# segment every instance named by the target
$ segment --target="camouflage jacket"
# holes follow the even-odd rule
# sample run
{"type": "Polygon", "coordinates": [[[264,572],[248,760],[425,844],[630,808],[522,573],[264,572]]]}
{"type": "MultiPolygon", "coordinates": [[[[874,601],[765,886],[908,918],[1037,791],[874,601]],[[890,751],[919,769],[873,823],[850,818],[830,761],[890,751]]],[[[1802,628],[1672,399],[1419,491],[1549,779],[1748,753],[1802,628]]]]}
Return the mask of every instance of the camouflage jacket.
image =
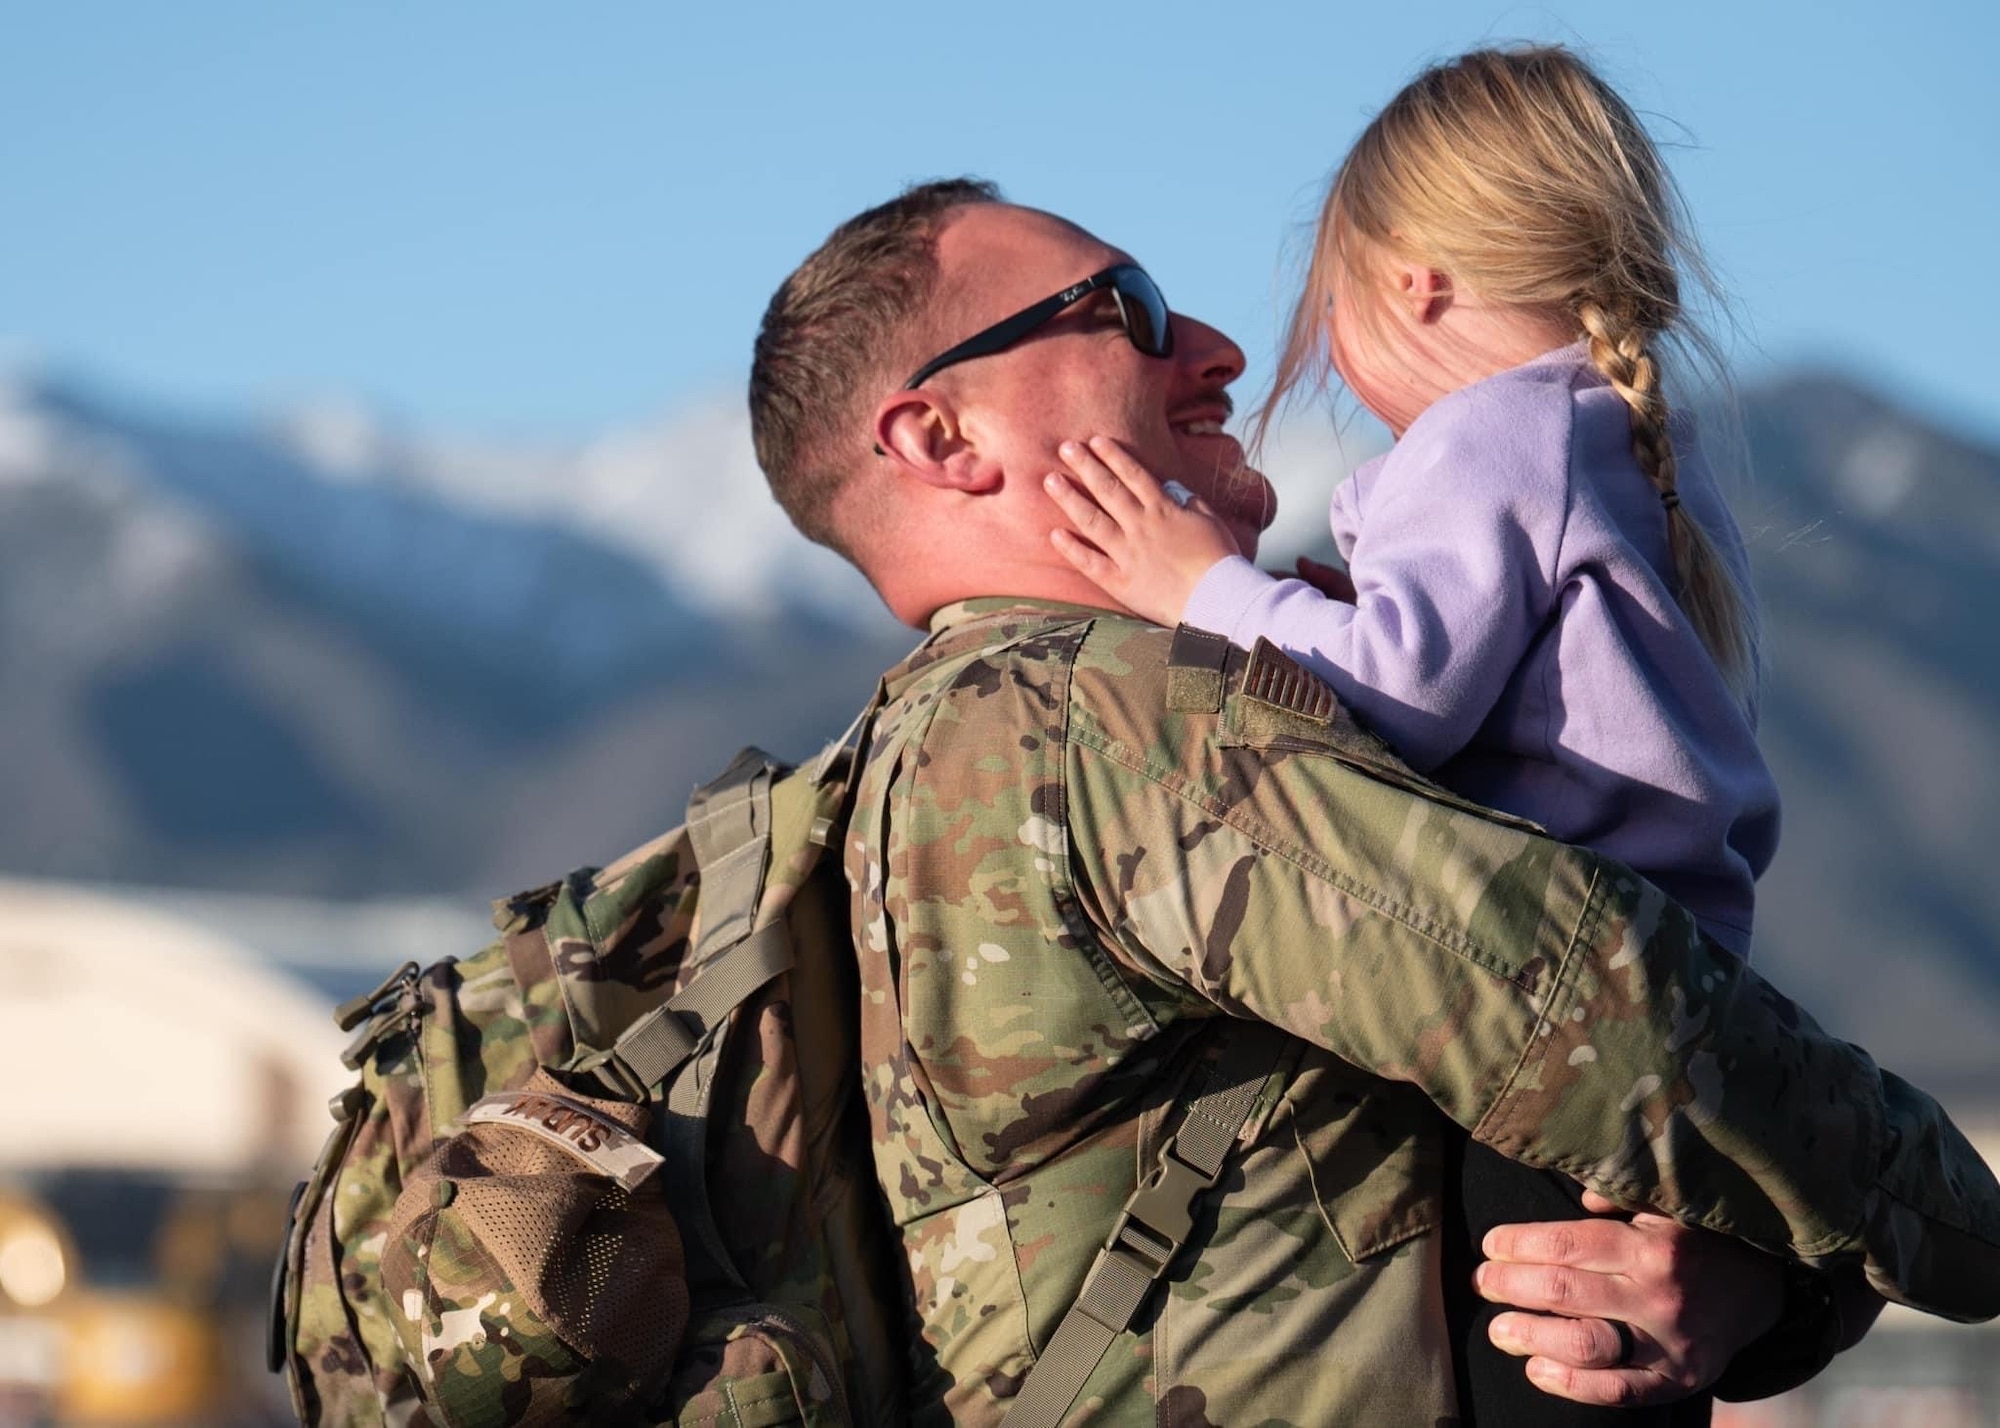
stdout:
{"type": "Polygon", "coordinates": [[[1736,959],[1704,942],[1685,913],[1624,867],[1471,807],[1410,773],[1311,677],[1266,645],[1252,655],[1084,608],[985,599],[941,611],[933,639],[894,672],[869,744],[845,851],[862,979],[863,1057],[878,1177],[909,1257],[918,1326],[911,1362],[917,1421],[996,1424],[1074,1297],[1115,1215],[1168,1132],[1176,1090],[1212,1046],[1218,1017],[1263,1019],[1297,1036],[1168,1282],[1094,1372],[1069,1422],[1434,1424],[1455,1415],[1440,1288],[1440,1112],[1512,1158],[1568,1172],[1629,1207],[1646,1206],[1815,1262],[1860,1261],[1883,1294],[1958,1318],[2000,1313],[2000,1186],[1933,1103],[1834,1039],[1736,959]]]}

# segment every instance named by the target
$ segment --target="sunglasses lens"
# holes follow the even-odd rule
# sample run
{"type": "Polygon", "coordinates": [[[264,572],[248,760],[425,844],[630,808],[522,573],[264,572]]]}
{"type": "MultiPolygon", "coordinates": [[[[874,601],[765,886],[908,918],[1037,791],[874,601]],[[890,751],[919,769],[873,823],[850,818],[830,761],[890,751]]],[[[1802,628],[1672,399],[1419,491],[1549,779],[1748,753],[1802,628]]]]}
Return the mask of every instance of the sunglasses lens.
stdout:
{"type": "Polygon", "coordinates": [[[1113,283],[1129,338],[1139,351],[1147,356],[1164,357],[1172,354],[1172,333],[1169,309],[1162,294],[1147,274],[1136,268],[1128,268],[1118,273],[1113,283]]]}

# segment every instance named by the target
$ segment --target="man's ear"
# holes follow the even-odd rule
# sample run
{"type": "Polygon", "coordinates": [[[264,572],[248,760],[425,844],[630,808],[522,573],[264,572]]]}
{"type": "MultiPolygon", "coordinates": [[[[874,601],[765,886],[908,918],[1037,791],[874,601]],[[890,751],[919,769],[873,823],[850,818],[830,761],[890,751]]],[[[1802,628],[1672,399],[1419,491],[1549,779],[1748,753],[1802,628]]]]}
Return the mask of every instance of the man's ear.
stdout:
{"type": "Polygon", "coordinates": [[[939,489],[978,494],[999,488],[1002,474],[997,464],[985,458],[965,430],[952,403],[942,395],[922,388],[891,393],[877,408],[873,429],[877,453],[922,483],[939,489]]]}
{"type": "Polygon", "coordinates": [[[1419,264],[1398,260],[1394,266],[1392,279],[1406,310],[1417,324],[1429,324],[1438,321],[1450,307],[1453,297],[1453,289],[1450,277],[1441,271],[1419,264]]]}

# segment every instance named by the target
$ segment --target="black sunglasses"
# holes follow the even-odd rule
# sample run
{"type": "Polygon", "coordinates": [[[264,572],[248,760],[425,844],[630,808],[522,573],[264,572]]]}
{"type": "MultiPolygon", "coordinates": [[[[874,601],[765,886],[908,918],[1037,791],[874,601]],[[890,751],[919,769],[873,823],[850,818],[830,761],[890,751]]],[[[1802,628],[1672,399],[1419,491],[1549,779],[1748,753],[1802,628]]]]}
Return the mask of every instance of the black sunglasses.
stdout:
{"type": "Polygon", "coordinates": [[[904,391],[916,388],[940,370],[965,361],[1003,351],[1095,291],[1110,289],[1126,334],[1135,349],[1147,356],[1165,358],[1172,355],[1173,341],[1170,309],[1156,284],[1143,269],[1133,264],[1120,264],[1108,268],[985,329],[927,362],[904,384],[904,391]]]}

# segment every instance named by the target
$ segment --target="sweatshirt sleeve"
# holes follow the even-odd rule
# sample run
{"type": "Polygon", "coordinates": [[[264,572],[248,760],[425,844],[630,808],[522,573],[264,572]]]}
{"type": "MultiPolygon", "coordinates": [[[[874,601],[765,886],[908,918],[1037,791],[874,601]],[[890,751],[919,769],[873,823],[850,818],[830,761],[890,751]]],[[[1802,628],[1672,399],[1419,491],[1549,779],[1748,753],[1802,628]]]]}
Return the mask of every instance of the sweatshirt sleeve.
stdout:
{"type": "Polygon", "coordinates": [[[1183,619],[1248,649],[1262,636],[1321,676],[1418,770],[1435,768],[1463,747],[1483,723],[1557,601],[1557,560],[1568,509],[1571,399],[1566,383],[1495,379],[1436,402],[1405,434],[1372,482],[1365,524],[1356,517],[1348,561],[1357,596],[1354,606],[1330,599],[1302,581],[1269,578],[1241,557],[1217,563],[1193,591],[1183,619]]]}
{"type": "Polygon", "coordinates": [[[1336,487],[1329,504],[1329,522],[1336,549],[1343,561],[1352,561],[1353,549],[1361,528],[1359,476],[1351,474],[1336,487]]]}

